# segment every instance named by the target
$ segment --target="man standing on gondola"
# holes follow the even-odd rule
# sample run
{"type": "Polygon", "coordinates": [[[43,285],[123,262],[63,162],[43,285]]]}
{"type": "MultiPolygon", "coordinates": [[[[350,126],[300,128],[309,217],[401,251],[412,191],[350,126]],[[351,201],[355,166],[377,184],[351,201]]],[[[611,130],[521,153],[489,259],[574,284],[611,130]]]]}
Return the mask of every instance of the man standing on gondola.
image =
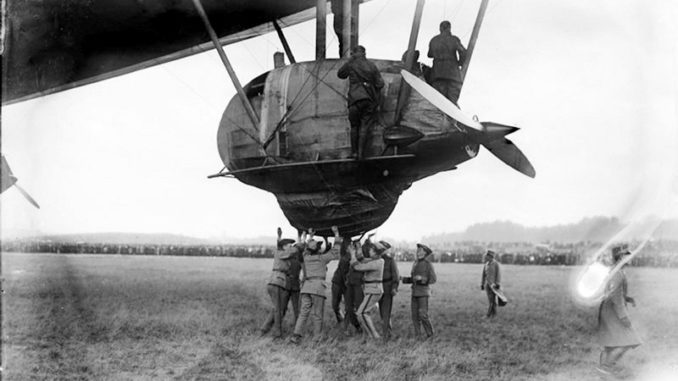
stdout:
{"type": "Polygon", "coordinates": [[[366,59],[366,51],[363,46],[359,45],[353,48],[349,59],[337,72],[338,77],[342,79],[349,78],[348,107],[348,115],[351,128],[351,143],[352,157],[363,158],[368,133],[375,121],[376,113],[381,101],[381,90],[384,86],[384,82],[375,64],[366,59]]]}

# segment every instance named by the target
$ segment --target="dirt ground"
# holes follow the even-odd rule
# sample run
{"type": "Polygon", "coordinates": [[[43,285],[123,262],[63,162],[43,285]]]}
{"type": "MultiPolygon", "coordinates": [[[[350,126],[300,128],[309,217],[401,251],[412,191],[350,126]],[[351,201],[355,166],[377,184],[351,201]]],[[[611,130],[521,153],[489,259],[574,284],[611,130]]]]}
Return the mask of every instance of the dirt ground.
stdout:
{"type": "MultiPolygon", "coordinates": [[[[570,297],[569,284],[574,267],[503,266],[503,287],[511,301],[492,322],[482,319],[486,308],[486,295],[479,289],[481,265],[434,264],[439,279],[430,302],[430,314],[436,333],[435,339],[422,342],[411,337],[410,288],[402,286],[394,304],[393,326],[396,338],[388,342],[365,340],[358,336],[347,337],[336,326],[327,300],[325,311],[325,335],[316,339],[307,335],[299,346],[259,336],[258,329],[270,307],[264,285],[272,260],[200,257],[27,254],[2,253],[3,302],[2,311],[2,363],[5,380],[47,379],[160,380],[227,379],[304,380],[600,380],[595,368],[599,352],[595,339],[597,308],[577,306],[570,297]]],[[[678,380],[678,269],[629,268],[629,290],[639,304],[631,313],[631,321],[644,339],[644,345],[628,354],[624,362],[633,380],[678,380]]],[[[409,273],[411,263],[399,263],[401,274],[409,273]]],[[[292,313],[285,320],[286,335],[291,331],[292,313]]]]}

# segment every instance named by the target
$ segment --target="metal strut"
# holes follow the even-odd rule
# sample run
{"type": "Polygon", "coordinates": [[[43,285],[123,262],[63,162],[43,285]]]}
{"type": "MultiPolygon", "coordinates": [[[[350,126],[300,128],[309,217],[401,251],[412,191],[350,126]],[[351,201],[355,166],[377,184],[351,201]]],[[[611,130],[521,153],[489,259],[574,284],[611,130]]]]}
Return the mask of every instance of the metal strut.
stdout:
{"type": "Polygon", "coordinates": [[[482,0],[472,32],[469,42],[465,61],[462,70],[461,74],[462,86],[464,81],[469,65],[476,43],[482,23],[488,4],[489,0],[482,0]]]}
{"type": "Polygon", "coordinates": [[[342,5],[343,9],[343,18],[342,22],[343,26],[342,31],[342,38],[343,42],[344,52],[342,52],[342,57],[350,58],[350,52],[353,47],[351,44],[351,29],[352,25],[351,21],[352,17],[352,0],[344,0],[342,5]]]}
{"type": "Polygon", "coordinates": [[[327,7],[327,0],[317,0],[316,9],[316,42],[315,57],[316,61],[320,61],[326,59],[326,29],[327,7]]]}
{"type": "MultiPolygon", "coordinates": [[[[411,73],[414,62],[414,53],[418,36],[425,0],[418,0],[417,2],[408,45],[408,49],[406,54],[405,69],[411,73]]],[[[411,90],[410,86],[403,80],[401,80],[401,85],[399,91],[395,115],[395,125],[401,120],[401,114],[405,103],[409,97],[411,90]]]]}
{"type": "MultiPolygon", "coordinates": [[[[202,20],[215,48],[217,51],[225,67],[242,103],[245,110],[253,124],[255,130],[258,131],[259,119],[244,91],[229,61],[207,16],[200,0],[193,0],[194,5],[199,15],[202,20]]],[[[261,143],[259,140],[258,142],[261,147],[261,143]]]]}
{"type": "Polygon", "coordinates": [[[286,54],[291,64],[297,63],[296,62],[295,57],[294,57],[287,40],[282,30],[277,21],[278,20],[273,20],[272,23],[280,40],[282,44],[286,54]]]}

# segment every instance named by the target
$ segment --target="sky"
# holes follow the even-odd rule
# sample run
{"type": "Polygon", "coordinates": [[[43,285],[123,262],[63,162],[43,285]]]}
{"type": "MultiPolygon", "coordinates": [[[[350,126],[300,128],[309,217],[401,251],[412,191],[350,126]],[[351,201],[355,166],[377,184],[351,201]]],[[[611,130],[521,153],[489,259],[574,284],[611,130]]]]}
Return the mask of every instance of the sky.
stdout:
{"type": "MultiPolygon", "coordinates": [[[[411,240],[434,233],[459,231],[475,223],[506,219],[529,226],[574,223],[585,217],[602,215],[634,220],[649,214],[678,219],[678,49],[675,41],[677,12],[673,2],[616,0],[581,1],[491,0],[460,99],[461,109],[486,121],[494,121],[522,128],[510,137],[532,162],[538,174],[534,180],[517,173],[485,151],[453,170],[417,182],[404,192],[391,218],[377,230],[380,236],[411,240]]],[[[0,197],[2,236],[23,232],[54,234],[102,232],[172,233],[207,238],[272,236],[278,225],[291,234],[292,230],[271,194],[230,179],[206,179],[223,167],[216,148],[216,134],[221,114],[235,92],[215,50],[112,79],[2,108],[2,149],[21,185],[42,205],[36,210],[13,188],[0,197]]],[[[361,6],[360,43],[366,47],[368,58],[398,60],[406,48],[416,1],[405,0],[373,0],[361,6]]],[[[452,21],[452,31],[467,44],[480,1],[460,0],[428,0],[425,8],[417,47],[425,58],[428,42],[444,18],[452,21]]],[[[224,48],[242,84],[273,67],[273,52],[284,50],[274,32],[224,48]]],[[[315,25],[313,21],[284,29],[297,61],[313,60],[315,25]]],[[[337,42],[328,19],[328,57],[336,57],[337,42]]]]}

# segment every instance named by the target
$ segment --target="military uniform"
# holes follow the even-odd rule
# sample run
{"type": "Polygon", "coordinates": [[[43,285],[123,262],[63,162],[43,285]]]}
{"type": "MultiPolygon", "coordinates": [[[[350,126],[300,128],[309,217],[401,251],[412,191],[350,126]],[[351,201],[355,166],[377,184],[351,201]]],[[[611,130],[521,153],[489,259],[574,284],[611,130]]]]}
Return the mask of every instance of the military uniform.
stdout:
{"type": "Polygon", "coordinates": [[[290,258],[295,254],[294,249],[283,250],[281,247],[274,254],[273,269],[268,281],[267,290],[272,302],[273,307],[267,319],[261,329],[263,335],[273,328],[273,336],[278,337],[282,336],[282,322],[287,304],[289,300],[288,279],[288,272],[290,268],[290,258]]]}
{"type": "Polygon", "coordinates": [[[363,288],[363,280],[364,276],[363,273],[355,270],[350,266],[346,278],[346,289],[344,297],[346,313],[344,322],[345,324],[345,329],[348,329],[348,323],[352,324],[357,330],[362,331],[360,324],[357,318],[356,311],[362,302],[364,297],[363,288]]]}
{"type": "Polygon", "coordinates": [[[294,334],[297,338],[301,336],[303,328],[310,314],[313,325],[313,331],[315,336],[320,335],[323,323],[324,304],[326,296],[327,283],[326,285],[327,264],[331,261],[339,258],[339,248],[341,245],[341,238],[336,237],[334,247],[328,252],[324,254],[312,254],[307,248],[304,252],[302,270],[303,268],[304,278],[300,293],[301,299],[300,314],[295,326],[294,334]]]}
{"type": "Polygon", "coordinates": [[[453,35],[447,30],[432,38],[429,44],[429,48],[428,57],[433,58],[433,64],[429,75],[432,86],[456,105],[459,98],[462,82],[460,66],[464,65],[466,50],[458,37],[453,35]]]}
{"type": "Polygon", "coordinates": [[[353,56],[337,72],[338,77],[342,79],[349,79],[348,107],[349,119],[351,126],[351,139],[352,153],[357,155],[361,158],[365,147],[367,134],[368,130],[374,122],[374,116],[381,100],[380,90],[384,87],[384,82],[377,67],[363,56],[353,56]]]}
{"type": "Polygon", "coordinates": [[[288,274],[288,288],[290,295],[289,299],[293,309],[295,321],[298,319],[300,310],[300,291],[301,287],[300,280],[300,274],[302,267],[303,255],[302,257],[303,247],[300,246],[297,253],[290,258],[290,268],[288,274]]]}
{"type": "Polygon", "coordinates": [[[623,270],[619,270],[609,280],[605,299],[603,301],[600,306],[598,318],[598,336],[600,344],[605,347],[634,347],[638,346],[642,343],[634,329],[630,326],[625,325],[621,320],[628,319],[628,313],[626,305],[627,293],[627,283],[626,276],[623,270]]]}
{"type": "Polygon", "coordinates": [[[364,298],[356,312],[357,318],[364,332],[373,338],[380,338],[379,334],[376,330],[369,314],[376,307],[383,293],[383,285],[382,285],[384,266],[384,260],[381,258],[369,259],[362,262],[352,260],[351,266],[355,271],[364,272],[364,287],[363,285],[364,298]]]}
{"type": "Polygon", "coordinates": [[[338,323],[342,321],[344,317],[340,310],[340,303],[346,291],[346,280],[350,265],[350,257],[342,253],[341,257],[332,279],[332,308],[338,323]]]}
{"type": "Polygon", "coordinates": [[[420,326],[424,327],[427,337],[433,336],[433,330],[428,313],[428,300],[431,295],[430,285],[435,283],[437,279],[433,266],[426,258],[420,260],[416,260],[411,271],[411,277],[404,279],[404,283],[412,283],[411,313],[414,326],[414,332],[416,336],[420,336],[420,326]],[[418,280],[416,280],[417,277],[422,277],[418,280]]]}
{"type": "Polygon", "coordinates": [[[386,338],[390,337],[392,328],[391,321],[391,317],[393,301],[393,296],[398,289],[399,281],[399,274],[396,261],[388,255],[383,255],[384,263],[384,268],[382,282],[383,294],[379,302],[379,308],[383,326],[383,336],[386,338]]]}
{"type": "Polygon", "coordinates": [[[493,257],[492,260],[485,263],[482,274],[481,285],[485,289],[487,296],[489,305],[486,317],[492,317],[496,315],[496,309],[497,303],[496,296],[492,289],[492,285],[496,285],[496,287],[500,287],[501,277],[500,265],[493,257]]]}

